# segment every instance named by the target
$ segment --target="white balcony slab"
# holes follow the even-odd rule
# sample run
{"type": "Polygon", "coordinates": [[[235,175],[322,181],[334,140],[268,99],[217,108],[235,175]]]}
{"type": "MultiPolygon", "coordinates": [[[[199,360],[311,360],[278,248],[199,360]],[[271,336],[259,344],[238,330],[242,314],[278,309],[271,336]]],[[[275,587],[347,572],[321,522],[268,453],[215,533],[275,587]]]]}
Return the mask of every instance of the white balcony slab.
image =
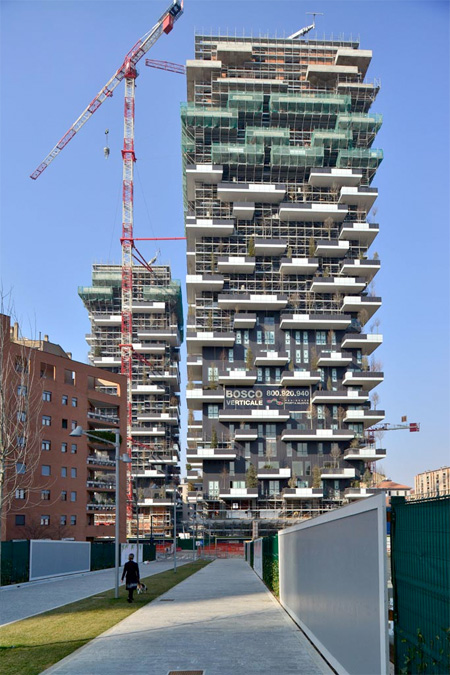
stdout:
{"type": "Polygon", "coordinates": [[[256,294],[235,293],[231,294],[219,294],[218,299],[219,308],[226,309],[274,310],[286,307],[288,301],[286,296],[282,295],[268,294],[256,294]]]}
{"type": "Polygon", "coordinates": [[[322,480],[335,479],[346,479],[355,478],[356,473],[354,468],[337,468],[335,469],[322,469],[321,476],[322,480]]]}
{"type": "Polygon", "coordinates": [[[348,386],[361,386],[367,392],[384,381],[384,374],[380,372],[362,371],[348,371],[344,374],[343,385],[348,386]]]}
{"type": "Polygon", "coordinates": [[[266,352],[261,352],[257,354],[254,361],[256,366],[279,366],[284,365],[289,362],[290,358],[289,354],[286,352],[268,351],[266,352]]]}
{"type": "Polygon", "coordinates": [[[230,182],[228,183],[220,183],[217,188],[217,195],[220,200],[224,202],[279,203],[284,198],[286,191],[285,185],[272,184],[266,183],[248,183],[230,182]]]}
{"type": "Polygon", "coordinates": [[[360,422],[364,424],[364,427],[368,427],[378,423],[385,419],[385,411],[367,410],[347,410],[343,421],[347,423],[356,423],[360,422]]]}
{"type": "Polygon", "coordinates": [[[318,363],[320,367],[338,367],[345,366],[349,365],[352,361],[352,355],[348,353],[343,353],[339,351],[329,351],[331,352],[322,351],[319,356],[318,363]]]}
{"type": "Polygon", "coordinates": [[[353,186],[359,185],[363,175],[359,169],[327,167],[325,168],[315,168],[311,169],[308,183],[316,187],[325,187],[340,186],[344,185],[353,186]]]}
{"type": "Polygon", "coordinates": [[[255,268],[255,258],[248,256],[220,256],[217,260],[217,268],[219,272],[233,274],[239,273],[250,274],[254,272],[255,268]]]}
{"type": "Polygon", "coordinates": [[[364,310],[367,314],[369,320],[381,306],[382,302],[381,298],[366,296],[363,297],[359,296],[345,296],[341,306],[341,311],[346,312],[358,313],[364,310]]]}
{"type": "Polygon", "coordinates": [[[285,252],[287,243],[285,240],[270,239],[266,239],[261,237],[255,237],[254,241],[255,253],[258,256],[280,256],[285,252]]]}
{"type": "Polygon", "coordinates": [[[317,391],[313,393],[312,399],[312,403],[317,404],[325,403],[328,404],[346,404],[353,405],[366,402],[369,398],[368,393],[355,390],[342,390],[338,391],[317,391]]]}
{"type": "Polygon", "coordinates": [[[358,76],[358,67],[354,65],[335,65],[317,64],[307,65],[306,80],[312,84],[316,85],[325,84],[323,83],[331,84],[336,83],[339,76],[358,76]]]}
{"type": "Polygon", "coordinates": [[[354,49],[353,48],[339,47],[336,53],[335,60],[335,65],[342,66],[356,66],[362,78],[364,78],[372,58],[372,50],[354,49]]]}
{"type": "Polygon", "coordinates": [[[307,386],[319,383],[321,378],[319,372],[314,372],[297,370],[295,371],[286,371],[282,373],[281,380],[281,386],[307,386]]]}
{"type": "Polygon", "coordinates": [[[253,328],[256,323],[256,314],[252,313],[235,313],[233,323],[235,329],[242,329],[253,328]]]}
{"type": "Polygon", "coordinates": [[[361,461],[370,462],[377,461],[386,457],[386,449],[378,449],[372,446],[369,447],[350,449],[344,454],[344,459],[347,461],[361,461]]]}
{"type": "Polygon", "coordinates": [[[363,260],[355,259],[353,260],[346,260],[341,263],[340,274],[351,276],[363,277],[370,281],[380,269],[380,260],[363,260]]]}
{"type": "Polygon", "coordinates": [[[92,323],[96,326],[114,326],[121,325],[121,314],[115,315],[99,315],[101,314],[93,315],[91,313],[91,317],[92,323]]]}
{"type": "Polygon", "coordinates": [[[367,212],[372,208],[378,196],[378,190],[374,188],[343,186],[340,191],[339,203],[357,207],[357,209],[367,212]]]}
{"type": "Polygon", "coordinates": [[[315,293],[329,294],[340,293],[359,293],[365,289],[367,284],[366,280],[362,278],[361,279],[354,277],[321,277],[317,278],[314,278],[309,289],[315,293]]]}
{"type": "Polygon", "coordinates": [[[276,468],[258,469],[257,475],[258,479],[289,479],[291,476],[291,468],[285,467],[287,468],[276,468]]]}
{"type": "Polygon", "coordinates": [[[318,269],[318,260],[314,258],[282,258],[280,262],[280,274],[285,275],[312,274],[318,269]]]}
{"type": "Polygon", "coordinates": [[[187,197],[189,201],[193,201],[195,198],[195,183],[197,182],[209,184],[217,184],[222,180],[223,170],[223,166],[210,164],[197,164],[195,165],[187,165],[185,173],[186,177],[186,181],[187,197]]]}
{"type": "Polygon", "coordinates": [[[383,336],[380,334],[349,334],[345,335],[341,344],[342,348],[345,349],[355,348],[361,350],[362,354],[367,355],[372,354],[374,350],[382,344],[383,340],[383,336]]]}
{"type": "Polygon", "coordinates": [[[379,233],[379,225],[365,222],[354,222],[352,223],[343,223],[339,235],[339,240],[355,241],[362,245],[369,247],[373,242],[379,233]]]}
{"type": "Polygon", "coordinates": [[[233,202],[233,208],[232,212],[234,217],[238,219],[248,221],[252,220],[254,216],[255,206],[254,202],[233,202]]]}
{"type": "Polygon", "coordinates": [[[318,499],[323,498],[323,490],[320,488],[292,488],[290,489],[286,489],[283,493],[283,499],[288,500],[318,499]]]}
{"type": "Polygon", "coordinates": [[[218,381],[220,385],[246,386],[250,386],[256,383],[257,375],[255,371],[237,370],[232,370],[223,373],[219,373],[218,381]]]}
{"type": "Polygon", "coordinates": [[[115,367],[121,365],[121,358],[112,356],[104,356],[102,357],[93,357],[90,359],[92,364],[97,367],[115,367]]]}
{"type": "Polygon", "coordinates": [[[258,431],[255,429],[237,429],[234,435],[235,441],[242,442],[250,442],[256,440],[258,437],[258,431]]]}
{"type": "Polygon", "coordinates": [[[321,315],[305,314],[284,314],[281,318],[280,326],[282,330],[301,329],[312,329],[343,330],[349,326],[351,322],[351,317],[348,315],[337,314],[331,315],[325,314],[321,315]]]}
{"type": "Polygon", "coordinates": [[[341,204],[318,202],[310,202],[308,203],[284,203],[280,204],[279,212],[280,220],[289,222],[293,221],[310,222],[322,222],[328,218],[332,218],[334,222],[342,222],[348,213],[347,207],[341,204]]]}
{"type": "Polygon", "coordinates": [[[142,344],[144,343],[133,343],[133,350],[139,353],[146,354],[165,354],[167,347],[167,345],[163,343],[157,344],[159,343],[142,344]]]}
{"type": "Polygon", "coordinates": [[[283,431],[281,440],[285,442],[298,441],[305,441],[309,440],[314,441],[341,441],[350,440],[354,438],[354,432],[350,430],[342,429],[335,430],[327,429],[300,430],[298,429],[288,429],[283,431]]]}
{"type": "Polygon", "coordinates": [[[231,235],[234,231],[234,220],[228,219],[214,219],[210,218],[202,219],[188,216],[186,219],[186,224],[185,226],[187,235],[204,236],[214,237],[217,236],[226,236],[231,235]]]}
{"type": "Polygon", "coordinates": [[[342,258],[346,255],[349,250],[350,246],[349,241],[343,240],[319,240],[316,245],[315,256],[321,257],[342,258]]]}
{"type": "Polygon", "coordinates": [[[288,420],[291,414],[275,410],[251,409],[244,410],[240,409],[239,411],[227,410],[219,411],[219,421],[238,422],[242,421],[255,422],[283,422],[288,420]]]}
{"type": "Polygon", "coordinates": [[[139,301],[133,300],[132,305],[132,311],[142,314],[164,313],[166,308],[166,302],[149,302],[139,301]]]}

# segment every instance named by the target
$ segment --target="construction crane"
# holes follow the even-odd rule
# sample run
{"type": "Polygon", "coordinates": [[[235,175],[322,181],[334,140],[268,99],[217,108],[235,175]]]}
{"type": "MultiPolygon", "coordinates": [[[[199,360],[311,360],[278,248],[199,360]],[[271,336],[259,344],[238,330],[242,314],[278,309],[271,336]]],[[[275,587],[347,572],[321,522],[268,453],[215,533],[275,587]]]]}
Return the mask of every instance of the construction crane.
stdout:
{"type": "Polygon", "coordinates": [[[402,423],[398,424],[384,423],[371,427],[366,430],[366,436],[369,443],[374,443],[375,439],[375,433],[379,431],[408,430],[411,432],[420,432],[420,423],[416,423],[414,422],[408,423],[406,417],[402,417],[402,423]]]}
{"type": "MultiPolygon", "coordinates": [[[[134,240],[133,233],[133,211],[134,165],[136,159],[134,147],[135,81],[137,74],[136,65],[155,43],[163,33],[170,33],[174,24],[183,13],[183,0],[172,0],[169,6],[156,23],[130,50],[119,68],[34,172],[29,176],[35,181],[96,111],[104,101],[112,96],[114,90],[123,79],[125,81],[124,120],[124,143],[122,151],[123,170],[122,193],[122,234],[121,238],[122,258],[122,305],[121,328],[121,372],[127,376],[127,451],[131,459],[132,451],[131,439],[132,421],[132,361],[133,357],[132,338],[132,272],[134,240]]],[[[132,485],[131,474],[129,471],[127,483],[127,518],[132,516],[132,485]]],[[[105,156],[110,153],[105,151],[105,156]]]]}
{"type": "Polygon", "coordinates": [[[318,15],[323,15],[323,13],[315,12],[306,12],[306,14],[313,15],[313,22],[312,24],[302,28],[298,31],[288,37],[288,39],[296,39],[303,36],[315,28],[315,17],[318,15]]]}

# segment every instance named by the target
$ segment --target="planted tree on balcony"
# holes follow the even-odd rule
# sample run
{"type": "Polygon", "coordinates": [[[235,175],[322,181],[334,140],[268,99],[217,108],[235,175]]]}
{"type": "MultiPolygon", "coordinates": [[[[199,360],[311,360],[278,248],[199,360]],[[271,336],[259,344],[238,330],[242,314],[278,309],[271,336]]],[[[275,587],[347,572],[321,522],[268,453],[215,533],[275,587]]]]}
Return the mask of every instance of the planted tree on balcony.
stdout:
{"type": "Polygon", "coordinates": [[[333,468],[338,468],[339,460],[342,454],[338,444],[334,442],[331,446],[331,449],[330,454],[333,460],[333,468]]]}
{"type": "Polygon", "coordinates": [[[372,473],[369,468],[370,467],[367,467],[363,475],[363,482],[365,483],[366,487],[371,487],[372,485],[373,477],[372,473]]]}
{"type": "Polygon", "coordinates": [[[315,256],[316,246],[315,240],[313,236],[312,235],[309,239],[308,248],[309,257],[311,258],[315,256]]]}
{"type": "Polygon", "coordinates": [[[229,472],[227,467],[225,463],[221,472],[221,477],[223,488],[223,489],[227,489],[228,487],[228,482],[229,472]]]}
{"type": "Polygon", "coordinates": [[[298,478],[294,471],[291,477],[288,482],[288,484],[289,488],[293,488],[293,489],[297,487],[297,482],[298,478]]]}
{"type": "Polygon", "coordinates": [[[321,478],[321,471],[320,467],[316,466],[314,466],[312,472],[312,487],[315,488],[320,488],[322,479],[321,478]]]}
{"type": "Polygon", "coordinates": [[[188,482],[187,486],[188,488],[188,492],[193,492],[195,491],[195,487],[193,482],[189,481],[188,482]]]}
{"type": "Polygon", "coordinates": [[[292,246],[290,245],[288,245],[286,254],[287,258],[292,258],[292,246]]]}
{"type": "Polygon", "coordinates": [[[309,354],[310,358],[310,362],[312,371],[317,371],[317,370],[319,366],[319,357],[317,353],[316,347],[312,347],[309,354]]]}
{"type": "Polygon", "coordinates": [[[358,312],[357,318],[359,322],[361,330],[361,332],[364,332],[364,328],[368,321],[369,317],[368,313],[366,309],[363,309],[358,312]]]}
{"type": "Polygon", "coordinates": [[[259,483],[258,484],[257,472],[254,465],[250,464],[249,469],[248,467],[245,477],[246,488],[257,488],[259,483]]]}
{"type": "Polygon", "coordinates": [[[301,302],[300,294],[297,292],[290,294],[288,300],[290,305],[296,310],[300,307],[300,300],[301,302]]]}
{"type": "Polygon", "coordinates": [[[370,399],[372,406],[373,410],[377,410],[378,409],[378,405],[380,398],[377,392],[375,391],[371,393],[370,399]]]}
{"type": "Polygon", "coordinates": [[[338,408],[337,414],[338,424],[339,428],[342,428],[342,426],[346,413],[346,411],[344,407],[340,406],[338,408]]]}
{"type": "Polygon", "coordinates": [[[247,349],[246,358],[246,369],[249,371],[253,369],[254,363],[254,356],[252,351],[250,347],[247,349]]]}
{"type": "Polygon", "coordinates": [[[247,248],[247,252],[248,256],[253,257],[255,256],[255,240],[254,236],[251,236],[248,241],[247,248]]]}
{"type": "Polygon", "coordinates": [[[207,323],[207,327],[209,332],[213,331],[213,314],[212,310],[209,310],[208,315],[207,323]]]}
{"type": "Polygon", "coordinates": [[[218,438],[217,434],[216,427],[214,427],[212,428],[211,439],[211,447],[214,449],[218,447],[218,438]]]}
{"type": "Polygon", "coordinates": [[[330,216],[326,218],[324,222],[325,229],[328,235],[328,239],[331,240],[331,231],[334,224],[334,220],[330,216]]]}
{"type": "Polygon", "coordinates": [[[383,368],[383,364],[380,359],[376,359],[373,355],[371,358],[370,364],[370,368],[369,368],[371,372],[381,372],[383,368]]]}
{"type": "Polygon", "coordinates": [[[328,376],[327,381],[327,386],[326,384],[327,391],[331,391],[332,389],[332,381],[330,376],[328,376]]]}
{"type": "Polygon", "coordinates": [[[365,355],[363,355],[361,361],[361,366],[362,370],[366,372],[367,371],[369,370],[369,361],[367,356],[365,355]]]}

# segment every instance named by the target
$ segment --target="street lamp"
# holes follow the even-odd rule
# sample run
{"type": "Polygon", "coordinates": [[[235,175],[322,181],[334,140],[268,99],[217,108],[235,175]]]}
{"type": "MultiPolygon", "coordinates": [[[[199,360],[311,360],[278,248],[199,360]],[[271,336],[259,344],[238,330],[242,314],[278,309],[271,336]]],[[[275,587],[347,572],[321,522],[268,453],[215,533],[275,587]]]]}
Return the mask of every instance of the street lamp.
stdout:
{"type": "MultiPolygon", "coordinates": [[[[119,454],[120,442],[120,434],[118,429],[102,429],[97,431],[105,432],[110,432],[114,434],[115,438],[114,442],[106,440],[102,437],[83,430],[82,426],[77,426],[70,434],[71,437],[80,437],[84,435],[114,447],[115,451],[115,598],[119,598],[119,579],[120,557],[119,524],[119,463],[121,458],[119,454]]],[[[128,455],[123,455],[126,459],[122,458],[123,461],[129,461],[128,455]]]]}

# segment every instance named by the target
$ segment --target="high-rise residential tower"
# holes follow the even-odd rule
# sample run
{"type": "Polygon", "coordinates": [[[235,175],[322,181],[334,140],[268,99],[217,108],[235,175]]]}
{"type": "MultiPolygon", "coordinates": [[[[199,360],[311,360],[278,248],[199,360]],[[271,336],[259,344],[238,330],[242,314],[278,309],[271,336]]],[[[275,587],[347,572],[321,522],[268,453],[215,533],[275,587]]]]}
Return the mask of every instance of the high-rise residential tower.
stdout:
{"type": "MultiPolygon", "coordinates": [[[[180,282],[172,280],[170,267],[166,265],[147,267],[135,265],[133,269],[132,300],[133,369],[132,388],[132,458],[131,471],[135,504],[139,510],[140,535],[162,540],[173,536],[172,525],[174,490],[179,481],[179,392],[180,386],[179,363],[179,350],[182,339],[183,321],[180,282]]],[[[86,337],[90,347],[89,357],[92,364],[118,374],[121,368],[121,267],[117,265],[94,264],[92,275],[92,287],[79,287],[79,294],[88,310],[91,323],[91,334],[86,337]]],[[[136,517],[129,521],[128,535],[136,536],[136,517]]]]}
{"type": "Polygon", "coordinates": [[[370,484],[370,463],[386,454],[366,442],[364,430],[384,418],[372,389],[384,379],[373,354],[382,341],[374,314],[381,305],[372,284],[381,264],[376,253],[368,252],[380,228],[368,216],[378,195],[372,183],[383,154],[372,146],[382,118],[370,111],[378,90],[377,82],[364,80],[373,53],[355,42],[202,36],[195,39],[195,59],[187,62],[187,98],[181,113],[188,276],[187,289],[189,308],[187,325],[189,422],[187,460],[191,484],[201,481],[204,512],[218,525],[239,521],[244,532],[246,521],[296,517],[331,507],[343,499],[363,496],[359,483],[370,484]]]}

